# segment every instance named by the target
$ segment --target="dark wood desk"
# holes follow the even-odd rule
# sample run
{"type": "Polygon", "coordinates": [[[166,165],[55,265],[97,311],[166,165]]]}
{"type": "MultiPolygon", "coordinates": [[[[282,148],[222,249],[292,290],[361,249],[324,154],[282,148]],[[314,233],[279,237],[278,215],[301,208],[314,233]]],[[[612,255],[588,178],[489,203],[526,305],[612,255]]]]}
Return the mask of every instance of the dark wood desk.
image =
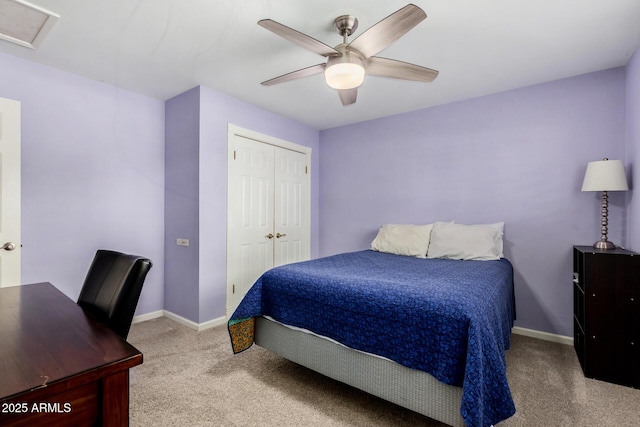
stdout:
{"type": "Polygon", "coordinates": [[[127,426],[129,415],[129,369],[142,363],[142,354],[105,326],[88,315],[74,302],[49,283],[0,288],[0,426],[31,426],[45,424],[49,426],[80,426],[84,425],[127,426]]]}

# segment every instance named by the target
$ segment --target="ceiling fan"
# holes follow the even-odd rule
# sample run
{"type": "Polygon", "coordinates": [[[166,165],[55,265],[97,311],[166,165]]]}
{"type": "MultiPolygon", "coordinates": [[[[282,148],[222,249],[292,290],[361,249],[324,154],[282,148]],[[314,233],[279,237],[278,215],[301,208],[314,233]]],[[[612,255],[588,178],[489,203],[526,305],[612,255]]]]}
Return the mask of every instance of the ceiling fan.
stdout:
{"type": "Polygon", "coordinates": [[[409,4],[390,15],[368,29],[351,42],[347,38],[354,33],[359,22],[355,17],[348,15],[339,16],[334,21],[334,26],[344,41],[333,48],[309,36],[270,19],[259,20],[258,25],[302,47],[327,58],[326,62],[291,72],[260,83],[269,86],[317,74],[324,72],[327,84],[337,90],[342,104],[346,106],[356,102],[358,88],[363,82],[365,74],[398,79],[426,82],[432,82],[438,75],[438,71],[406,62],[374,56],[394,42],[426,18],[426,13],[416,5],[409,4]]]}

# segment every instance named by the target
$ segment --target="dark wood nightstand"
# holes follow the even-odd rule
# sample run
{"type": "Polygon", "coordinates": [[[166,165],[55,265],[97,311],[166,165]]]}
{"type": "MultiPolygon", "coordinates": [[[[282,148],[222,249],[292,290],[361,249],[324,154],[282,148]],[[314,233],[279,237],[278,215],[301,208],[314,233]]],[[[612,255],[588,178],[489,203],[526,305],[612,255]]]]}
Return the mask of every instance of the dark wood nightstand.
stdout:
{"type": "Polygon", "coordinates": [[[585,376],[618,384],[640,388],[640,254],[618,248],[606,250],[597,249],[590,246],[573,246],[574,339],[574,346],[585,376]]]}

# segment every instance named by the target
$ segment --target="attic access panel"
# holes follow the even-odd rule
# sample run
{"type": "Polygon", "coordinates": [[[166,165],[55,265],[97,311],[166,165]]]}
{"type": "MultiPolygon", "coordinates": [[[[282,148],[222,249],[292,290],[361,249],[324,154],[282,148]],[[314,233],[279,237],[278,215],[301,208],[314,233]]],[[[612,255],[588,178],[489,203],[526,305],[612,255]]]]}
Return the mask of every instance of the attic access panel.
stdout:
{"type": "Polygon", "coordinates": [[[0,39],[1,39],[29,48],[35,49],[40,46],[47,34],[59,18],[59,15],[21,0],[0,0],[0,39]]]}

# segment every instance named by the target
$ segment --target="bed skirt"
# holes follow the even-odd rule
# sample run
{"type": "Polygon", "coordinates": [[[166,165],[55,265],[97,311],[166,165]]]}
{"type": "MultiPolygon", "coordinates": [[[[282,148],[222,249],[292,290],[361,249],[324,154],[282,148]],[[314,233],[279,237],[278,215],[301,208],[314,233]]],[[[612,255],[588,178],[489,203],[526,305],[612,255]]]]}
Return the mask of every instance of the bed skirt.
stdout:
{"type": "Polygon", "coordinates": [[[324,338],[298,330],[292,329],[259,316],[256,320],[255,341],[258,345],[294,362],[334,379],[431,418],[456,427],[465,427],[464,422],[460,414],[462,388],[441,383],[428,373],[402,366],[390,360],[346,347],[324,338]]]}

